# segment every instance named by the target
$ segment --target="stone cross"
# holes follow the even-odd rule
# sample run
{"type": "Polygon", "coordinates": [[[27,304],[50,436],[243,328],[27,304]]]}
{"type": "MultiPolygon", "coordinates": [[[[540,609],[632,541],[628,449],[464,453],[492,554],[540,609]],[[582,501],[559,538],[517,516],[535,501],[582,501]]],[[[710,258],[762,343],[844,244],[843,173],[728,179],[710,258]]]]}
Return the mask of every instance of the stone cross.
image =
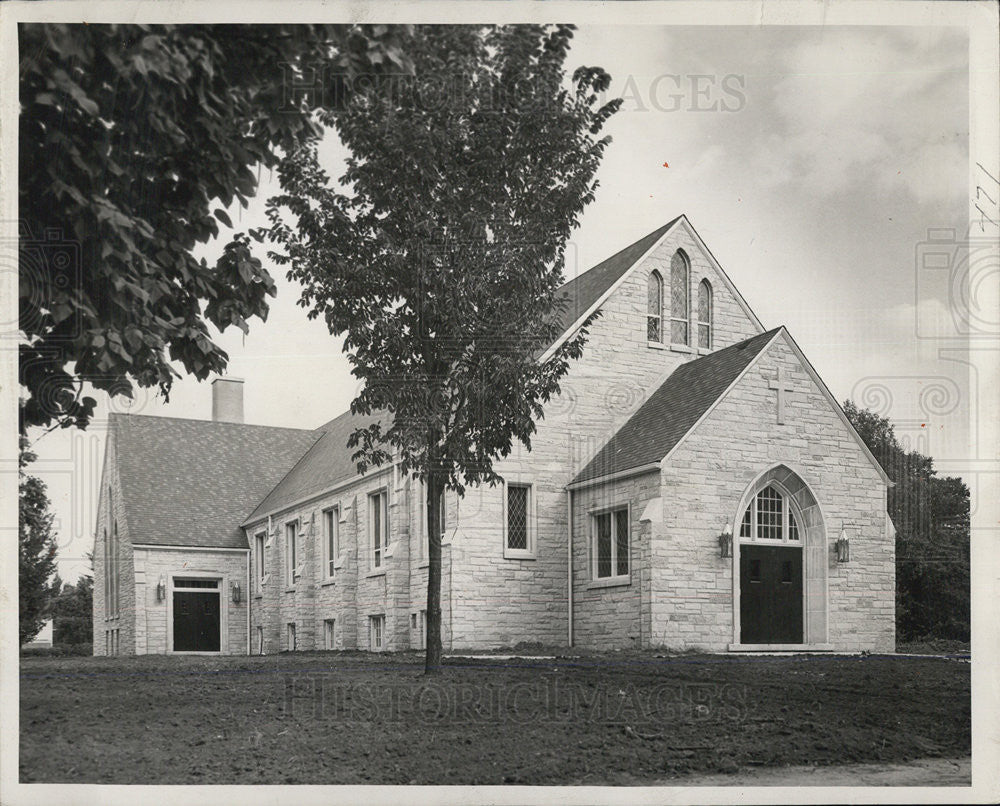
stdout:
{"type": "Polygon", "coordinates": [[[792,391],[792,387],[784,376],[783,369],[780,365],[777,369],[777,377],[769,382],[769,388],[777,391],[777,424],[784,424],[784,393],[792,391]]]}

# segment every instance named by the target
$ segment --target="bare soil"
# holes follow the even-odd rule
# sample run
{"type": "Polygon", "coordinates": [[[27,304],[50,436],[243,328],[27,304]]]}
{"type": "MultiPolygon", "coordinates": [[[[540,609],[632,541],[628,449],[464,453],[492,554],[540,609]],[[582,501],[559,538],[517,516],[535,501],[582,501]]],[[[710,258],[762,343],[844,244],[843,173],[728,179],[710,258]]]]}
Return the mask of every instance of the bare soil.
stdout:
{"type": "MultiPolygon", "coordinates": [[[[959,759],[970,756],[970,665],[962,660],[884,656],[745,656],[613,654],[550,658],[452,658],[436,677],[423,677],[420,656],[319,652],[263,657],[21,658],[20,777],[22,782],[146,784],[693,784],[723,780],[746,785],[763,776],[799,775],[829,785],[818,772],[872,763],[891,767],[921,759],[959,759]]],[[[919,763],[895,770],[895,785],[928,783],[919,763]]]]}

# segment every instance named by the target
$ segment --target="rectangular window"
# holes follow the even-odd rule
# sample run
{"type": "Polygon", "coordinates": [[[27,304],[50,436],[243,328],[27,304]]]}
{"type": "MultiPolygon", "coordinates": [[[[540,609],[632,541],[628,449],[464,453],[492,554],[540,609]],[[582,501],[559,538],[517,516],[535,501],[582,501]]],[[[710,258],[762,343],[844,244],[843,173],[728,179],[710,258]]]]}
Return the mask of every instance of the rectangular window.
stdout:
{"type": "Polygon", "coordinates": [[[287,647],[288,651],[296,651],[296,627],[295,623],[287,623],[287,647]]]}
{"type": "Polygon", "coordinates": [[[335,566],[339,553],[339,508],[336,507],[323,511],[324,536],[323,541],[323,577],[327,579],[333,579],[335,575],[335,566]]]}
{"type": "Polygon", "coordinates": [[[594,515],[592,524],[593,544],[592,548],[593,566],[593,578],[602,579],[628,576],[630,572],[630,563],[629,520],[627,508],[620,508],[615,510],[594,515]]]}
{"type": "Polygon", "coordinates": [[[371,555],[370,565],[372,569],[378,569],[382,567],[385,559],[384,554],[388,539],[388,499],[387,492],[383,490],[369,495],[369,524],[371,555]]]}
{"type": "Polygon", "coordinates": [[[438,526],[437,531],[442,541],[444,538],[447,526],[447,520],[446,499],[445,490],[442,489],[439,496],[438,505],[438,526]]]}
{"type": "Polygon", "coordinates": [[[506,488],[506,548],[508,552],[527,554],[533,553],[533,545],[531,523],[531,486],[526,484],[507,483],[506,488]]]}
{"type": "Polygon", "coordinates": [[[328,619],[324,621],[324,649],[331,650],[335,649],[335,619],[328,619]]]}
{"type": "Polygon", "coordinates": [[[262,626],[258,626],[256,629],[257,641],[257,654],[262,656],[265,654],[264,649],[264,632],[262,626]]]}
{"type": "Polygon", "coordinates": [[[255,535],[255,543],[254,547],[255,553],[255,562],[257,591],[262,592],[264,587],[265,567],[265,554],[266,534],[262,532],[255,535]]]}
{"type": "Polygon", "coordinates": [[[110,650],[110,631],[105,629],[105,655],[109,657],[111,653],[110,650]]]}
{"type": "Polygon", "coordinates": [[[219,589],[219,579],[183,578],[174,578],[174,588],[197,589],[219,589]]]}
{"type": "Polygon", "coordinates": [[[289,587],[294,586],[297,573],[297,547],[298,525],[297,521],[286,523],[286,538],[285,542],[286,556],[286,582],[289,587]]]}
{"type": "Polygon", "coordinates": [[[371,651],[379,651],[383,649],[384,641],[385,615],[381,614],[369,617],[370,647],[371,651]]]}
{"type": "MultiPolygon", "coordinates": [[[[110,586],[110,546],[109,546],[107,529],[104,529],[103,534],[104,581],[104,599],[105,619],[110,618],[111,613],[110,586]]],[[[105,644],[109,647],[107,639],[105,644]]],[[[105,654],[110,654],[107,650],[105,654]]]]}

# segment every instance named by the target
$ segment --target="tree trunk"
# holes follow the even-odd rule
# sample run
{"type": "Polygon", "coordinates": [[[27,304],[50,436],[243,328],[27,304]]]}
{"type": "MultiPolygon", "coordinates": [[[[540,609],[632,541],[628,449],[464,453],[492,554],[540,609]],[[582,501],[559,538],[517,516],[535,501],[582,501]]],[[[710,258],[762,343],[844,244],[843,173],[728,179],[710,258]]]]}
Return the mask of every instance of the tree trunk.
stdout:
{"type": "Polygon", "coordinates": [[[437,467],[436,444],[429,454],[430,460],[426,486],[426,504],[425,508],[427,519],[426,526],[428,538],[428,559],[429,563],[426,617],[427,622],[426,643],[425,674],[435,674],[440,671],[442,652],[441,627],[441,583],[442,557],[441,536],[438,526],[440,520],[438,512],[443,484],[437,467]]]}

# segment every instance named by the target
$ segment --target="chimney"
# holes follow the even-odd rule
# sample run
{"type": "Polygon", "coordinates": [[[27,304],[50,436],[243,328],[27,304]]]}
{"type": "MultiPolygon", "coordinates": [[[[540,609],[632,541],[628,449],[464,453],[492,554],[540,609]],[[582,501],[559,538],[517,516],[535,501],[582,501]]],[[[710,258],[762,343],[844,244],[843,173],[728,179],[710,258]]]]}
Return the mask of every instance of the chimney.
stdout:
{"type": "Polygon", "coordinates": [[[243,423],[244,419],[243,402],[243,379],[228,377],[220,377],[212,381],[212,421],[243,423]]]}

